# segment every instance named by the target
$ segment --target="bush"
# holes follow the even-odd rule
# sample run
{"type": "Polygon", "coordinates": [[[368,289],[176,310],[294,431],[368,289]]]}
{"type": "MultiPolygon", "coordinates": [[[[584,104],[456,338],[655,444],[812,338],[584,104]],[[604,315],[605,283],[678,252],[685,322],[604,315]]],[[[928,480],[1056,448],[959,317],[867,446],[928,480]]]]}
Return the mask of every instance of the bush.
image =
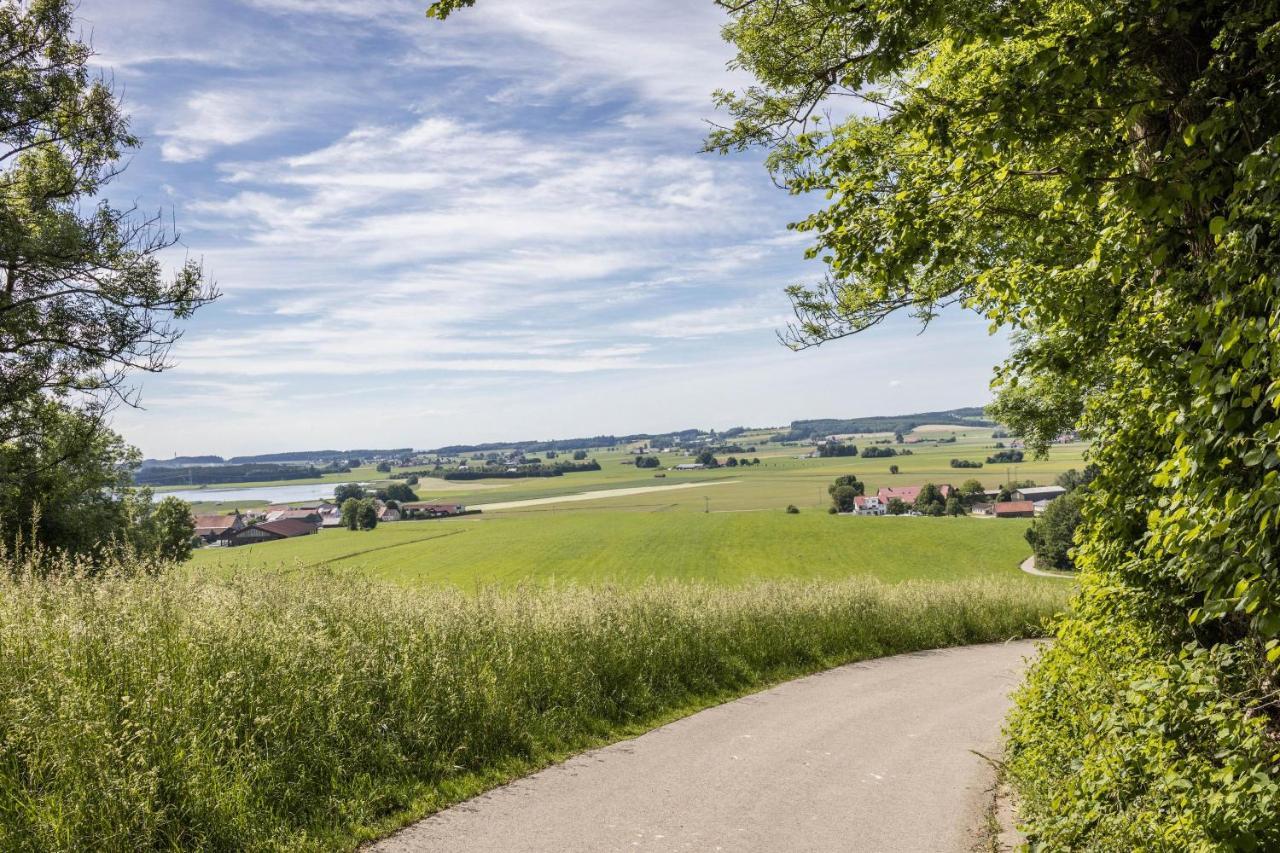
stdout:
{"type": "Polygon", "coordinates": [[[1077,489],[1052,501],[1041,516],[1026,530],[1026,537],[1035,554],[1037,567],[1043,569],[1071,570],[1075,568],[1069,552],[1073,546],[1075,533],[1081,521],[1081,505],[1083,492],[1077,489]]]}
{"type": "Polygon", "coordinates": [[[786,513],[791,514],[799,514],[799,509],[795,505],[789,504],[786,508],[786,513]]]}
{"type": "Polygon", "coordinates": [[[1023,450],[1001,450],[987,457],[986,462],[990,464],[1004,464],[1019,463],[1023,461],[1024,457],[1023,450]]]}
{"type": "Polygon", "coordinates": [[[1153,609],[1150,596],[1087,570],[1081,577],[1082,591],[1068,617],[1057,627],[1055,644],[1043,650],[1015,699],[1015,709],[1008,723],[1008,775],[1020,794],[1020,817],[1032,827],[1033,850],[1142,850],[1280,850],[1280,787],[1276,775],[1276,746],[1260,701],[1242,698],[1262,695],[1267,676],[1257,652],[1222,644],[1209,648],[1195,645],[1184,615],[1153,609]]]}
{"type": "MultiPolygon", "coordinates": [[[[882,458],[893,457],[899,455],[899,451],[891,447],[885,447],[869,446],[864,448],[860,454],[862,458],[882,458]]],[[[905,451],[901,455],[907,455],[905,451]]]]}
{"type": "Polygon", "coordinates": [[[885,654],[1040,634],[1039,624],[1061,604],[1056,586],[1019,583],[883,584],[859,579],[830,583],[760,583],[734,588],[695,584],[464,592],[441,588],[406,588],[314,571],[210,578],[183,572],[157,578],[41,581],[0,578],[0,850],[80,850],[354,848],[359,833],[436,808],[506,774],[533,767],[693,704],[705,704],[800,673],[885,654]]]}
{"type": "Polygon", "coordinates": [[[979,469],[983,467],[983,463],[979,461],[954,458],[950,460],[950,467],[958,469],[979,469]]]}

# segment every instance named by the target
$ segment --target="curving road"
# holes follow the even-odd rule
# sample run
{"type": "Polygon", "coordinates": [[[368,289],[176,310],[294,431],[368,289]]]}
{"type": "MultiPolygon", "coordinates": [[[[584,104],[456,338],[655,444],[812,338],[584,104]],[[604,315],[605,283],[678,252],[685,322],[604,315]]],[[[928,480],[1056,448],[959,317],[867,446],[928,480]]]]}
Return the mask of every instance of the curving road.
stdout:
{"type": "Polygon", "coordinates": [[[1035,654],[1035,643],[1016,642],[916,653],[850,665],[805,678],[701,712],[636,738],[585,754],[430,817],[373,846],[380,853],[431,851],[513,853],[632,851],[863,851],[867,853],[969,851],[978,840],[994,772],[982,757],[999,750],[1000,724],[1026,658],[1035,654]]]}

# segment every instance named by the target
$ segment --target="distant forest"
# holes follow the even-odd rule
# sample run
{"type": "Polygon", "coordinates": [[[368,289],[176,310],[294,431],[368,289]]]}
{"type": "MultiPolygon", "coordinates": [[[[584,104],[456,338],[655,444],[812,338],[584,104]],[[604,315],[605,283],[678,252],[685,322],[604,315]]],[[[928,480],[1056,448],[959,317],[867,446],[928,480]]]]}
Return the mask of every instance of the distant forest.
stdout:
{"type": "Polygon", "coordinates": [[[798,441],[831,435],[888,432],[908,432],[922,425],[933,424],[953,425],[957,427],[995,427],[995,423],[987,418],[983,407],[965,407],[950,410],[894,416],[882,416],[847,419],[821,419],[792,421],[788,432],[776,434],[775,439],[787,441],[798,441]]]}
{"type": "Polygon", "coordinates": [[[134,474],[135,484],[142,486],[157,486],[206,485],[218,483],[246,483],[315,478],[327,473],[346,470],[330,466],[319,468],[311,465],[257,463],[251,464],[202,465],[183,467],[153,466],[142,468],[134,474]]]}

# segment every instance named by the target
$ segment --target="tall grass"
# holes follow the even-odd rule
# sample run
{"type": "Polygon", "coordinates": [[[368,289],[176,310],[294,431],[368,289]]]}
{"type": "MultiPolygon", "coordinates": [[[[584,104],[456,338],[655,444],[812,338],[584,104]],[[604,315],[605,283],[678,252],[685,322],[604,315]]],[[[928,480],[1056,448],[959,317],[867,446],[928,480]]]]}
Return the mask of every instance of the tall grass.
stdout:
{"type": "Polygon", "coordinates": [[[521,770],[688,708],[795,673],[896,652],[1038,634],[1042,618],[1061,606],[1058,585],[981,582],[884,585],[873,581],[773,583],[731,588],[691,584],[656,584],[635,588],[539,588],[465,594],[447,589],[405,589],[328,573],[248,574],[212,579],[182,574],[124,577],[109,571],[105,577],[37,580],[19,573],[0,580],[0,850],[72,850],[340,848],[521,770]]]}

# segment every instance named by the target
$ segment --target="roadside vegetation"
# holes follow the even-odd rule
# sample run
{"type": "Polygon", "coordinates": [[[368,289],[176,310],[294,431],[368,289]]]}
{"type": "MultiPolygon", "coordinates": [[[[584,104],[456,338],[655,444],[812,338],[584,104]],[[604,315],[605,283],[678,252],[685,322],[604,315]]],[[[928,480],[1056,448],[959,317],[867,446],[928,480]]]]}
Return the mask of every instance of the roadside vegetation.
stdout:
{"type": "Polygon", "coordinates": [[[820,582],[764,582],[735,587],[696,583],[462,591],[436,586],[410,590],[325,571],[241,573],[223,577],[161,571],[159,564],[115,562],[96,580],[76,576],[74,565],[45,565],[45,578],[9,559],[0,576],[0,848],[7,851],[183,849],[343,849],[552,759],[780,679],[846,662],[912,650],[1040,635],[1042,623],[1064,603],[1058,586],[1024,581],[884,584],[867,579],[820,582]]]}

